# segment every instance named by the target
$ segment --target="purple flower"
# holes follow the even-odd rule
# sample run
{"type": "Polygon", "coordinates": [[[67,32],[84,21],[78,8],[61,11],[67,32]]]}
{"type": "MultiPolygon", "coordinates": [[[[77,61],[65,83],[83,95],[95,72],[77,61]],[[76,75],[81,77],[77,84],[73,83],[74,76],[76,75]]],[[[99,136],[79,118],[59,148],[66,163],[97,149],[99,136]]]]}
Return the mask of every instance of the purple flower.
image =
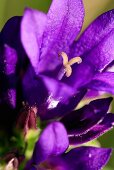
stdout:
{"type": "Polygon", "coordinates": [[[38,170],[42,169],[44,170],[48,168],[52,169],[73,170],[83,169],[92,170],[100,169],[105,166],[111,154],[112,150],[112,149],[99,148],[93,147],[86,147],[82,146],[78,146],[84,143],[99,137],[100,136],[105,133],[109,130],[113,128],[114,122],[114,115],[110,113],[107,112],[109,108],[109,106],[112,100],[112,98],[106,98],[104,99],[98,99],[91,102],[90,103],[90,104],[85,106],[80,109],[66,115],[61,119],[60,118],[60,122],[55,122],[55,121],[51,123],[44,129],[36,143],[34,150],[33,155],[31,159],[27,164],[25,169],[29,170],[30,169],[38,169],[38,170]],[[74,148],[68,152],[65,152],[71,144],[74,148]]]}
{"type": "MultiPolygon", "coordinates": [[[[114,10],[109,11],[98,17],[85,31],[77,41],[75,40],[81,29],[84,17],[84,12],[83,5],[81,0],[65,0],[61,1],[53,0],[50,8],[47,14],[31,9],[26,9],[21,24],[21,39],[23,46],[30,61],[30,64],[24,76],[23,87],[24,99],[31,105],[37,104],[38,110],[38,115],[42,119],[52,119],[58,117],[63,117],[59,120],[64,124],[68,134],[68,137],[67,134],[64,141],[66,144],[69,138],[69,144],[78,145],[97,138],[112,128],[114,123],[114,115],[108,112],[109,105],[112,99],[111,98],[101,99],[94,101],[80,109],[72,112],[72,111],[80,101],[89,89],[113,93],[113,72],[109,72],[109,67],[113,65],[114,53],[114,45],[113,41],[114,31],[113,32],[114,24],[114,10]]],[[[64,153],[67,145],[61,146],[59,155],[56,155],[56,149],[58,141],[64,137],[64,131],[61,136],[59,131],[55,136],[55,131],[52,123],[44,130],[36,144],[32,158],[28,165],[32,169],[44,169],[48,168],[67,169],[86,169],[90,170],[101,169],[106,163],[110,156],[111,149],[107,149],[90,147],[82,147],[76,148],[67,153],[64,153]],[[48,128],[51,129],[51,140],[48,141],[48,137],[47,136],[48,128]],[[47,146],[46,150],[45,144],[47,146]]]]}
{"type": "Polygon", "coordinates": [[[0,83],[1,81],[0,88],[0,112],[4,114],[1,114],[0,123],[0,128],[6,129],[6,126],[8,131],[11,130],[11,126],[14,125],[14,121],[16,120],[17,114],[20,110],[22,106],[23,97],[22,94],[21,86],[22,76],[26,67],[28,59],[27,58],[24,50],[21,43],[20,38],[20,25],[21,17],[12,17],[12,18],[8,20],[8,21],[4,26],[0,34],[0,83]]]}
{"type": "Polygon", "coordinates": [[[47,126],[41,134],[40,138],[39,139],[36,143],[34,150],[33,155],[31,159],[27,164],[25,168],[25,170],[32,170],[30,169],[39,170],[44,170],[48,169],[59,170],[76,170],[81,169],[79,170],[85,169],[90,170],[94,170],[98,169],[99,170],[104,167],[108,160],[111,154],[112,150],[110,149],[91,147],[84,147],[84,146],[72,149],[68,152],[65,153],[65,152],[69,145],[67,133],[64,127],[61,123],[57,122],[53,122],[47,126]]]}
{"type": "Polygon", "coordinates": [[[98,17],[85,31],[76,42],[75,40],[81,29],[84,17],[84,12],[83,5],[81,0],[66,0],[62,1],[53,0],[50,8],[47,14],[31,9],[26,9],[22,20],[21,27],[21,39],[22,43],[31,63],[28,68],[23,81],[23,87],[24,99],[31,105],[37,104],[39,112],[38,113],[42,119],[47,119],[62,116],[67,113],[73,110],[86,93],[87,89],[91,89],[103,91],[113,93],[113,72],[109,72],[108,68],[113,61],[114,57],[114,48],[113,37],[114,33],[113,29],[114,25],[114,10],[109,11],[98,17]]]}
{"type": "Polygon", "coordinates": [[[67,130],[70,144],[73,144],[78,145],[89,141],[99,137],[100,136],[105,133],[109,130],[113,128],[114,122],[114,116],[113,114],[108,112],[109,106],[112,100],[112,98],[106,98],[102,99],[98,99],[91,102],[87,105],[78,110],[75,110],[66,115],[60,120],[64,125],[67,130]]]}
{"type": "MultiPolygon", "coordinates": [[[[54,119],[53,123],[48,124],[41,134],[35,146],[32,158],[28,163],[26,169],[54,169],[73,170],[77,169],[92,170],[100,169],[105,166],[111,154],[111,149],[98,148],[92,147],[78,147],[78,145],[97,138],[112,128],[114,124],[114,116],[112,113],[108,113],[109,106],[112,98],[100,99],[94,101],[78,110],[72,111],[86,94],[89,89],[114,93],[113,86],[114,82],[113,73],[108,70],[113,67],[114,45],[113,41],[114,31],[114,10],[109,11],[98,17],[85,31],[76,42],[75,40],[82,27],[84,16],[84,8],[81,0],[53,0],[50,8],[47,14],[31,9],[26,9],[23,17],[14,17],[7,23],[1,33],[1,59],[0,63],[1,67],[1,81],[3,85],[6,84],[1,93],[1,101],[8,104],[12,108],[17,110],[22,106],[21,102],[24,100],[31,107],[37,106],[37,115],[42,119],[40,120],[54,119]],[[77,147],[68,152],[66,154],[67,148],[72,144],[77,147]],[[60,122],[54,120],[59,117],[60,122]]],[[[24,128],[26,133],[28,128],[35,127],[34,113],[27,111],[27,116],[21,115],[23,116],[19,120],[19,125],[23,124],[22,118],[25,118],[23,121],[26,122],[24,128]]]]}

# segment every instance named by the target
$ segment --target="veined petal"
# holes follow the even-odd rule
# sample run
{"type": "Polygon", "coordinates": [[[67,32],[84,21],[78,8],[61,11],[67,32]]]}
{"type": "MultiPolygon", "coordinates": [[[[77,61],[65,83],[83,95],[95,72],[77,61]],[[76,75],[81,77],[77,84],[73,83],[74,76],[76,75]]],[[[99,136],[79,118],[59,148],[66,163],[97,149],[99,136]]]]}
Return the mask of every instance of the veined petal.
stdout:
{"type": "Polygon", "coordinates": [[[114,10],[111,10],[101,15],[94,21],[90,24],[90,25],[84,32],[79,39],[75,42],[74,41],[73,48],[73,55],[75,56],[79,56],[84,54],[87,53],[101,42],[104,38],[105,37],[114,29],[114,10]]]}
{"type": "Polygon", "coordinates": [[[40,71],[42,71],[46,69],[48,70],[52,70],[53,68],[52,62],[55,66],[55,67],[60,64],[60,60],[58,60],[58,53],[63,51],[68,53],[69,51],[69,47],[78,34],[82,26],[83,21],[84,17],[84,10],[82,2],[82,0],[53,0],[51,6],[47,15],[48,20],[47,23],[44,34],[43,39],[41,59],[41,66],[39,66],[40,71]]]}
{"type": "Polygon", "coordinates": [[[105,37],[104,38],[98,45],[99,46],[95,46],[91,51],[87,53],[83,56],[82,57],[82,63],[78,65],[76,64],[73,65],[72,70],[72,74],[69,78],[63,77],[65,78],[61,81],[68,83],[66,84],[72,84],[76,87],[74,88],[79,88],[87,84],[93,79],[94,75],[101,71],[114,60],[114,43],[113,39],[114,35],[114,30],[113,30],[105,37]]]}
{"type": "Polygon", "coordinates": [[[81,135],[87,133],[87,131],[91,131],[89,130],[93,128],[93,126],[94,126],[100,122],[107,113],[110,104],[112,100],[111,96],[110,98],[98,99],[91,102],[90,103],[90,104],[85,106],[82,108],[78,110],[74,110],[74,111],[64,116],[61,120],[61,121],[64,125],[67,130],[68,134],[73,135],[73,134],[77,136],[77,135],[81,135]]]}
{"type": "Polygon", "coordinates": [[[105,166],[109,159],[111,155],[112,149],[101,148],[93,147],[80,147],[78,148],[72,149],[71,151],[63,155],[57,157],[53,157],[48,160],[47,163],[47,164],[50,169],[53,168],[53,170],[59,169],[64,170],[100,170],[105,166]]]}
{"type": "Polygon", "coordinates": [[[78,136],[79,135],[75,136],[75,135],[70,136],[69,140],[71,144],[76,144],[76,145],[84,143],[94,139],[97,138],[102,135],[108,131],[113,128],[114,124],[114,114],[108,113],[100,123],[95,126],[86,133],[78,136]]]}
{"type": "Polygon", "coordinates": [[[108,34],[106,34],[108,35],[104,37],[101,42],[97,45],[89,52],[85,54],[82,58],[84,57],[83,62],[85,62],[85,61],[92,64],[95,68],[96,70],[101,71],[111,63],[114,59],[114,43],[113,39],[114,35],[114,29],[108,34]]]}
{"type": "Polygon", "coordinates": [[[90,51],[89,52],[84,54],[84,56],[82,56],[82,63],[77,66],[78,65],[74,64],[72,70],[72,75],[68,78],[64,78],[63,81],[65,81],[67,83],[71,84],[71,83],[77,87],[79,86],[80,87],[92,80],[93,76],[99,72],[103,71],[104,68],[111,63],[114,59],[114,43],[113,39],[114,35],[114,30],[113,30],[105,37],[104,38],[101,42],[90,51]]]}
{"type": "Polygon", "coordinates": [[[32,159],[32,163],[36,165],[37,165],[41,162],[48,158],[50,156],[55,155],[59,155],[63,153],[64,153],[64,152],[67,148],[69,144],[69,143],[66,130],[62,124],[63,123],[58,122],[54,122],[50,124],[44,129],[44,130],[41,134],[41,135],[37,143],[36,143],[32,159]]]}
{"type": "MultiPolygon", "coordinates": [[[[44,48],[45,48],[46,51],[46,47],[48,53],[48,50],[55,46],[60,51],[66,51],[66,49],[71,44],[78,34],[82,26],[83,21],[84,17],[84,10],[83,5],[81,0],[62,0],[64,1],[58,0],[53,0],[51,6],[47,15],[48,19],[48,21],[44,35],[47,35],[46,37],[44,36],[43,43],[44,48]],[[46,39],[48,40],[48,46],[47,46],[47,42],[46,39]]],[[[56,49],[55,50],[56,52],[56,49]]]]}
{"type": "Polygon", "coordinates": [[[102,73],[96,74],[93,79],[87,86],[89,88],[101,91],[108,92],[114,94],[114,72],[104,72],[102,73]]]}
{"type": "Polygon", "coordinates": [[[31,63],[35,70],[35,72],[37,72],[39,59],[41,45],[42,43],[42,38],[46,23],[46,15],[43,13],[35,10],[29,9],[27,8],[24,13],[24,14],[21,25],[21,40],[25,50],[31,62],[31,63]]]}

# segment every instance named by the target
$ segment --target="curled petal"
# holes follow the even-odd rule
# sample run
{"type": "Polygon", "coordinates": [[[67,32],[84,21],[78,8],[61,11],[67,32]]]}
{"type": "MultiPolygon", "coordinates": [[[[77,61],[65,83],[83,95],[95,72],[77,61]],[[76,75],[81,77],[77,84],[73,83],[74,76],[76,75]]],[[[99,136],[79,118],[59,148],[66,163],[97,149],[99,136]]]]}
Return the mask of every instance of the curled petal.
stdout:
{"type": "Polygon", "coordinates": [[[85,106],[82,108],[78,110],[74,110],[74,111],[64,116],[61,120],[61,121],[65,126],[67,130],[68,134],[73,135],[73,134],[77,136],[77,135],[81,135],[87,133],[87,131],[89,131],[104,118],[107,113],[110,104],[112,100],[111,96],[110,98],[99,99],[94,101],[90,102],[90,104],[85,106]]]}
{"type": "Polygon", "coordinates": [[[76,145],[84,143],[94,139],[97,138],[102,135],[108,131],[113,128],[114,124],[114,114],[110,114],[112,113],[109,114],[108,113],[100,123],[95,125],[92,129],[89,130],[91,131],[87,131],[87,133],[80,135],[75,136],[75,135],[70,136],[70,137],[69,139],[71,144],[76,144],[76,145]]]}

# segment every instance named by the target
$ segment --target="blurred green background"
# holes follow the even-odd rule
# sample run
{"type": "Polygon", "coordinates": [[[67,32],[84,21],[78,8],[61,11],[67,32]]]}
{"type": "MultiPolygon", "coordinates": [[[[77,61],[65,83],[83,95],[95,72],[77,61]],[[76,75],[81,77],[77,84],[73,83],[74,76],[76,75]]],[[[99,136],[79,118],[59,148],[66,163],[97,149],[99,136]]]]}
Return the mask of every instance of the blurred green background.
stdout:
{"type": "MultiPolygon", "coordinates": [[[[0,30],[1,30],[6,21],[11,17],[15,15],[22,15],[25,7],[30,7],[41,10],[45,12],[47,11],[51,2],[51,0],[0,0],[0,30]]],[[[106,11],[114,8],[114,0],[83,0],[85,8],[85,20],[82,31],[83,30],[84,30],[92,20],[94,20],[97,16],[106,11]]],[[[114,149],[114,130],[113,130],[99,138],[99,140],[101,144],[101,146],[106,147],[113,147],[114,149]]],[[[114,153],[108,165],[104,170],[114,170],[114,153]]]]}

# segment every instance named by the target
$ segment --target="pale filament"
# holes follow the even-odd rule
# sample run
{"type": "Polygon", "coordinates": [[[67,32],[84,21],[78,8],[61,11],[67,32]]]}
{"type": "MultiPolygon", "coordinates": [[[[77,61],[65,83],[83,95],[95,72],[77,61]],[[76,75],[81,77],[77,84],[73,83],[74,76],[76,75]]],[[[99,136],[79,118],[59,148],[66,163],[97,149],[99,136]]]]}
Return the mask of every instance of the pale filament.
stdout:
{"type": "Polygon", "coordinates": [[[63,65],[65,69],[65,71],[66,77],[70,77],[72,73],[72,67],[71,66],[76,63],[79,64],[83,61],[82,60],[80,57],[75,57],[71,59],[68,61],[68,57],[66,53],[65,52],[61,52],[59,55],[63,58],[63,65]]]}

